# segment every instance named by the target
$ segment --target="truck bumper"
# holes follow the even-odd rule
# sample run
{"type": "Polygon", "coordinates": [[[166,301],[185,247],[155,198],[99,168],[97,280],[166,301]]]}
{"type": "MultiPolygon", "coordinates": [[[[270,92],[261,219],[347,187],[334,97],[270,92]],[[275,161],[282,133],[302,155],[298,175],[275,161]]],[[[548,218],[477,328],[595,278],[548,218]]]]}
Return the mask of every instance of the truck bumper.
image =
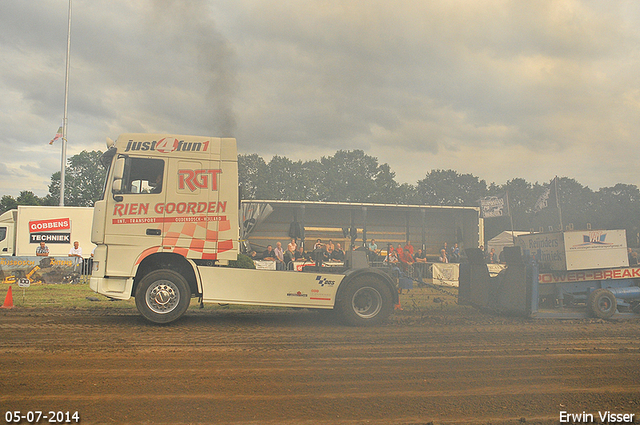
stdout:
{"type": "Polygon", "coordinates": [[[92,275],[89,286],[92,290],[98,293],[112,298],[124,300],[130,299],[133,285],[133,278],[103,277],[93,277],[92,275]]]}

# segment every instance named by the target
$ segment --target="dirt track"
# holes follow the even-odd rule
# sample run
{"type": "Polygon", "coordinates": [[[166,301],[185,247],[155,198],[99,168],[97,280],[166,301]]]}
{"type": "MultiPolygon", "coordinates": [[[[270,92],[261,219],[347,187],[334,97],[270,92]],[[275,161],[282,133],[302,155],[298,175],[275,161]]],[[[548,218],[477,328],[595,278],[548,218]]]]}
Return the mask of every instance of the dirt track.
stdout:
{"type": "Polygon", "coordinates": [[[105,309],[65,311],[15,309],[0,311],[0,405],[3,416],[7,410],[79,411],[82,423],[355,424],[523,423],[559,423],[559,412],[583,413],[609,410],[616,413],[640,413],[640,320],[609,322],[591,320],[537,321],[483,315],[471,309],[458,308],[451,311],[434,310],[421,317],[396,315],[388,325],[369,329],[343,327],[317,313],[305,310],[192,310],[179,322],[169,326],[149,325],[133,311],[117,312],[105,309]]]}

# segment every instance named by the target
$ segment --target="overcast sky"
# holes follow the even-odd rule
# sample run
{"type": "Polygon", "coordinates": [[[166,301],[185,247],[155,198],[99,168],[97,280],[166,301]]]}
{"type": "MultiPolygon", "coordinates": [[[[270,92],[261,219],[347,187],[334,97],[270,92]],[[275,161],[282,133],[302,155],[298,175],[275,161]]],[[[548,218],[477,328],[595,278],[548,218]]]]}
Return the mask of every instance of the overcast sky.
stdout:
{"type": "MultiPolygon", "coordinates": [[[[318,159],[341,149],[361,149],[392,167],[398,182],[415,183],[432,169],[452,169],[500,184],[517,177],[544,184],[556,175],[571,177],[594,190],[619,183],[640,185],[637,163],[640,156],[640,2],[607,0],[500,0],[394,1],[130,0],[73,0],[68,128],[68,157],[83,150],[105,149],[105,138],[132,131],[236,137],[240,153],[259,153],[268,161],[275,154],[297,160],[318,159]]],[[[0,195],[30,190],[44,197],[53,172],[60,170],[60,144],[48,145],[63,119],[68,0],[0,1],[0,195]]]]}

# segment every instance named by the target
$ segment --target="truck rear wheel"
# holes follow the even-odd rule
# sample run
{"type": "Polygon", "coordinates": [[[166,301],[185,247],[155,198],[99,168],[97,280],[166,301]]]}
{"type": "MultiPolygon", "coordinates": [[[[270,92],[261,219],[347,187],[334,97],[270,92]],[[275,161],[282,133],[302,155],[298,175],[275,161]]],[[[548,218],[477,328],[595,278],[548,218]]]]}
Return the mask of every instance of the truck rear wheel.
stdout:
{"type": "Polygon", "coordinates": [[[190,287],[184,277],[174,271],[161,269],[152,272],[146,275],[139,283],[137,287],[135,296],[136,306],[139,312],[147,319],[155,323],[168,323],[176,320],[182,316],[189,306],[191,295],[190,287]]]}
{"type": "Polygon", "coordinates": [[[387,319],[391,313],[393,308],[392,296],[389,288],[382,282],[374,277],[366,276],[361,276],[352,281],[347,283],[347,287],[338,301],[338,308],[344,322],[353,326],[373,326],[381,323],[387,319]]]}
{"type": "Polygon", "coordinates": [[[588,310],[591,315],[603,319],[609,319],[615,314],[617,307],[617,302],[613,293],[605,289],[600,288],[594,291],[588,296],[587,305],[588,310]]]}

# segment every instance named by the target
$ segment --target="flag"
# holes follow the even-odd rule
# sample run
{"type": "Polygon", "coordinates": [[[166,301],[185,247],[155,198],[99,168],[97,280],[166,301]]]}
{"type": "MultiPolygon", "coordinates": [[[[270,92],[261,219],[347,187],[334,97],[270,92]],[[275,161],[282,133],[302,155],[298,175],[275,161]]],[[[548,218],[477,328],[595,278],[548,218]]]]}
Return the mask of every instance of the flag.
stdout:
{"type": "Polygon", "coordinates": [[[506,192],[504,195],[498,196],[491,196],[483,198],[478,201],[480,204],[480,218],[490,218],[497,217],[508,216],[509,214],[508,198],[506,192]]]}
{"type": "Polygon", "coordinates": [[[63,128],[64,127],[60,126],[56,134],[52,140],[48,143],[51,145],[55,142],[63,138],[63,128]]]}
{"type": "Polygon", "coordinates": [[[558,203],[557,198],[557,177],[551,181],[549,186],[542,194],[538,199],[534,207],[534,214],[548,207],[557,207],[558,203]]]}

